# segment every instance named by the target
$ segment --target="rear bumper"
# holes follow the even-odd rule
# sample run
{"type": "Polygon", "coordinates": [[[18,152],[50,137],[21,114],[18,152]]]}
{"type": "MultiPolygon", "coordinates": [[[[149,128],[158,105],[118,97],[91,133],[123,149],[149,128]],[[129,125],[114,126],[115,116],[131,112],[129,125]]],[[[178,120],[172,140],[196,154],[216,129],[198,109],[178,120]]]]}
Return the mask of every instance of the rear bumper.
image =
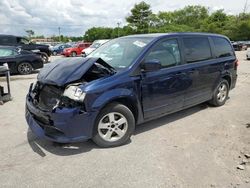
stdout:
{"type": "Polygon", "coordinates": [[[65,56],[70,56],[71,54],[71,52],[67,52],[63,51],[61,54],[65,56]]]}
{"type": "Polygon", "coordinates": [[[81,113],[79,108],[70,108],[56,109],[55,112],[45,112],[35,107],[31,101],[30,97],[27,95],[26,101],[26,105],[25,114],[26,120],[30,128],[34,134],[41,138],[44,138],[48,140],[57,142],[62,143],[69,143],[74,142],[85,141],[91,138],[95,119],[97,113],[87,113],[85,112],[81,113]]]}
{"type": "Polygon", "coordinates": [[[44,64],[42,60],[40,58],[38,59],[35,61],[34,61],[32,65],[33,69],[38,69],[43,68],[44,64]]]}

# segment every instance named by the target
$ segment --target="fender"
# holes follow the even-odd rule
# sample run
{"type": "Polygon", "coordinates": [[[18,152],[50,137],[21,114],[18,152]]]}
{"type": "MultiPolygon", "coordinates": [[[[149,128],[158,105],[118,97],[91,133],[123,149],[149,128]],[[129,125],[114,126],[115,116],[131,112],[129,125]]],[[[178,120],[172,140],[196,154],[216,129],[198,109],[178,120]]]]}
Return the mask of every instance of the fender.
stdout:
{"type": "Polygon", "coordinates": [[[91,107],[91,109],[95,110],[99,110],[103,108],[106,105],[112,102],[113,101],[126,98],[126,99],[130,100],[137,109],[138,114],[137,115],[136,119],[138,120],[137,122],[139,123],[143,121],[143,114],[141,105],[140,101],[139,96],[136,96],[132,89],[118,88],[114,88],[116,89],[113,89],[104,93],[95,100],[91,107]]]}
{"type": "Polygon", "coordinates": [[[220,76],[218,81],[214,84],[213,89],[214,92],[215,90],[218,85],[218,84],[223,77],[228,76],[229,76],[231,81],[232,81],[232,75],[229,70],[224,70],[220,72],[220,76]]]}
{"type": "Polygon", "coordinates": [[[102,108],[107,104],[116,99],[123,98],[128,98],[133,101],[137,103],[138,102],[137,98],[132,91],[133,90],[122,88],[117,88],[110,90],[104,93],[97,98],[94,102],[91,107],[92,109],[97,110],[102,108]]]}

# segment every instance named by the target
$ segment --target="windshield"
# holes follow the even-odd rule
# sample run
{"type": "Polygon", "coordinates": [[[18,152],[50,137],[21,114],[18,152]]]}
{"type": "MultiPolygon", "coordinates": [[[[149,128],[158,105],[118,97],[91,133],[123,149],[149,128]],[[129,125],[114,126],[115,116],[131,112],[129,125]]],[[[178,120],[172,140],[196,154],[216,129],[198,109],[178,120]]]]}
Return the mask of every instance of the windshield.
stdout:
{"type": "Polygon", "coordinates": [[[58,48],[63,45],[60,44],[58,44],[54,46],[54,48],[58,48]]]}
{"type": "Polygon", "coordinates": [[[136,58],[140,54],[147,44],[153,40],[153,38],[147,37],[133,37],[129,38],[120,38],[112,40],[98,48],[87,57],[92,57],[101,58],[110,65],[115,68],[121,69],[122,68],[126,68],[131,65],[131,64],[136,58]]]}
{"type": "Polygon", "coordinates": [[[97,43],[93,43],[90,47],[91,48],[97,48],[102,44],[95,42],[97,43]]]}

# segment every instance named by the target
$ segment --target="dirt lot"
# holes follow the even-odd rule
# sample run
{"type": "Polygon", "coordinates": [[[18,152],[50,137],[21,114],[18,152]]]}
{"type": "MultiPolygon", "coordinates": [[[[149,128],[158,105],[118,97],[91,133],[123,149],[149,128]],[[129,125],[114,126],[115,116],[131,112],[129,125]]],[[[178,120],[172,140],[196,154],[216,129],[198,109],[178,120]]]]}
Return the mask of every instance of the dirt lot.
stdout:
{"type": "Polygon", "coordinates": [[[29,84],[35,80],[37,73],[27,76],[16,76],[12,77],[11,87],[14,100],[0,107],[0,187],[119,187],[224,187],[250,187],[250,159],[246,160],[245,154],[250,154],[250,61],[245,61],[245,52],[237,53],[240,63],[237,86],[230,94],[230,98],[225,106],[219,108],[209,107],[205,103],[194,107],[136,127],[136,133],[132,138],[130,143],[124,146],[110,149],[101,149],[97,147],[90,141],[81,143],[61,145],[36,138],[28,129],[24,116],[24,110],[25,96],[28,90],[29,84]],[[244,170],[237,170],[237,166],[245,161],[244,170]]]}

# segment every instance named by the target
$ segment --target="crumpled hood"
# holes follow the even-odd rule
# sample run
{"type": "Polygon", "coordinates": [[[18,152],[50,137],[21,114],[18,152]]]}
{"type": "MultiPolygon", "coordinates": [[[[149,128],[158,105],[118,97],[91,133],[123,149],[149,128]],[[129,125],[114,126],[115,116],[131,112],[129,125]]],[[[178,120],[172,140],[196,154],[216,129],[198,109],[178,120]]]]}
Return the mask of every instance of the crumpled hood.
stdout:
{"type": "Polygon", "coordinates": [[[75,81],[81,79],[84,74],[88,71],[93,64],[97,62],[113,72],[113,68],[101,59],[99,58],[89,58],[75,57],[73,58],[69,58],[59,59],[55,61],[52,63],[48,64],[42,69],[41,70],[37,77],[38,81],[42,83],[60,86],[63,86],[67,84],[75,81]]]}

